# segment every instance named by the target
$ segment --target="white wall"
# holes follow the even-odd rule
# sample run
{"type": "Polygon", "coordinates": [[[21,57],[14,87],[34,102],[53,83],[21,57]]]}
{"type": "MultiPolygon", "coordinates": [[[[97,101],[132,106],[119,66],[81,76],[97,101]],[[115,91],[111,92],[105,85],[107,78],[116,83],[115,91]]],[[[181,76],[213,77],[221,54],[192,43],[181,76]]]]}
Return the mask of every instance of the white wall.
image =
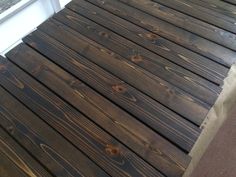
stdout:
{"type": "Polygon", "coordinates": [[[56,12],[66,5],[70,0],[50,0],[52,1],[46,0],[21,0],[24,1],[30,1],[30,3],[25,7],[14,10],[14,12],[10,12],[10,16],[6,16],[8,17],[1,20],[1,15],[0,18],[0,55],[3,55],[12,48],[19,43],[20,43],[22,38],[34,30],[40,24],[55,13],[56,10],[56,12]]]}

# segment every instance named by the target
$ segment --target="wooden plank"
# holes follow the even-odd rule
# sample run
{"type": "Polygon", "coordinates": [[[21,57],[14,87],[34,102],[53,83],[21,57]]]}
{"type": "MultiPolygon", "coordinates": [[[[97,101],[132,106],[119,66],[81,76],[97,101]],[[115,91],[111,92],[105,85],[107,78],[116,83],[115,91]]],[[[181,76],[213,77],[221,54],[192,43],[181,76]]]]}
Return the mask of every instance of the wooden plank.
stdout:
{"type": "Polygon", "coordinates": [[[228,16],[233,17],[231,18],[236,18],[236,10],[234,5],[227,3],[221,0],[197,0],[199,1],[190,0],[191,2],[201,6],[212,10],[225,15],[228,16]]]}
{"type": "MultiPolygon", "coordinates": [[[[25,50],[27,49],[25,45],[21,44],[6,55],[26,70],[52,90],[62,97],[79,110],[122,142],[162,172],[168,176],[180,176],[186,168],[191,157],[188,156],[173,145],[158,135],[131,116],[91,89],[69,74],[39,54],[28,47],[28,52],[25,50]],[[20,48],[25,46],[24,52],[20,48]]],[[[30,80],[25,75],[21,74],[21,82],[30,80]]],[[[7,89],[11,89],[11,92],[14,92],[16,88],[12,89],[13,85],[9,85],[7,89]]],[[[31,102],[27,101],[31,109],[35,109],[31,102]]],[[[14,73],[14,76],[19,76],[19,73],[14,73]]],[[[132,161],[137,163],[137,160],[132,161]]],[[[25,94],[29,94],[30,95],[27,91],[25,94]]],[[[152,171],[149,172],[153,175],[152,171]]],[[[31,99],[35,101],[35,98],[31,99]]]]}
{"type": "MultiPolygon", "coordinates": [[[[158,67],[157,64],[162,66],[163,64],[168,67],[173,68],[173,67],[181,73],[185,73],[190,78],[194,77],[194,75],[188,74],[182,67],[183,67],[217,84],[221,84],[223,79],[228,71],[226,68],[206,58],[180,46],[144,29],[125,20],[88,2],[80,0],[81,1],[72,1],[67,7],[76,12],[96,22],[101,24],[106,27],[115,32],[134,42],[127,42],[122,38],[116,35],[116,47],[110,47],[115,51],[119,53],[124,57],[132,61],[133,56],[134,54],[142,56],[142,62],[138,62],[137,60],[133,60],[138,64],[143,67],[148,66],[153,73],[157,70],[156,69],[152,70],[152,66],[158,67]],[[181,66],[180,70],[180,67],[167,62],[168,60],[181,66]],[[141,47],[140,47],[134,43],[138,43],[141,47]],[[125,42],[128,44],[124,46],[125,42]],[[152,53],[152,52],[158,54],[156,55],[152,53]]],[[[100,35],[101,39],[106,37],[100,35]]],[[[111,39],[109,38],[103,41],[108,41],[111,39]]],[[[193,80],[202,80],[196,78],[193,80]]],[[[111,36],[114,36],[113,32],[111,36]]],[[[110,35],[110,31],[108,34],[110,35]]]]}
{"type": "Polygon", "coordinates": [[[235,5],[236,5],[236,1],[234,0],[224,0],[222,1],[230,4],[235,5]]]}
{"type": "Polygon", "coordinates": [[[236,60],[235,52],[205,39],[187,31],[177,27],[171,24],[160,19],[147,14],[141,11],[118,1],[108,0],[101,1],[99,0],[87,0],[90,2],[100,7],[105,9],[114,14],[148,30],[169,40],[187,48],[202,55],[207,57],[217,62],[227,66],[231,66],[236,60]]]}
{"type": "Polygon", "coordinates": [[[122,57],[116,54],[86,38],[82,37],[79,33],[67,30],[68,28],[59,24],[53,24],[50,22],[48,22],[43,25],[39,27],[46,33],[58,40],[65,45],[74,50],[98,65],[107,70],[111,73],[117,76],[121,79],[133,86],[137,88],[151,97],[160,102],[169,108],[177,112],[183,116],[197,124],[201,124],[201,123],[208,111],[209,106],[200,101],[188,94],[177,88],[165,81],[135,65],[122,57]]]}
{"type": "MultiPolygon", "coordinates": [[[[1,177],[30,177],[28,176],[35,177],[53,177],[46,170],[35,160],[11,137],[0,127],[0,171],[1,177]]],[[[0,119],[1,121],[4,119],[0,114],[0,119]]],[[[13,131],[12,127],[7,127],[13,131]]],[[[0,88],[1,91],[3,89],[1,88],[0,88]]]]}
{"type": "Polygon", "coordinates": [[[166,138],[173,142],[186,151],[190,151],[200,132],[198,128],[167,108],[158,103],[137,90],[118,78],[112,75],[83,57],[77,54],[73,51],[47,35],[39,31],[36,31],[22,40],[29,45],[41,53],[42,53],[55,63],[59,65],[72,74],[111,100],[146,124],[166,138]]]}
{"type": "Polygon", "coordinates": [[[0,160],[1,158],[0,165],[0,171],[1,177],[11,177],[16,176],[25,177],[29,177],[28,175],[21,170],[11,161],[10,160],[7,156],[0,151],[0,160]]]}
{"type": "MultiPolygon", "coordinates": [[[[0,97],[1,95],[0,104],[0,111],[1,118],[0,125],[12,136],[25,148],[30,152],[32,156],[42,163],[53,175],[58,176],[75,177],[94,176],[98,176],[102,177],[108,176],[96,165],[77,149],[68,142],[50,127],[41,120],[10,95],[4,90],[0,86],[0,97]]],[[[12,88],[22,90],[29,92],[33,95],[33,91],[27,88],[27,85],[24,85],[21,81],[17,79],[16,75],[12,74],[8,69],[7,63],[1,63],[1,84],[6,88],[8,83],[12,88]],[[4,74],[7,78],[2,78],[4,74]]]]}
{"type": "MultiPolygon", "coordinates": [[[[214,104],[215,100],[220,92],[219,88],[212,84],[198,77],[196,77],[182,68],[178,66],[168,62],[168,63],[164,60],[155,55],[153,57],[150,61],[149,57],[152,53],[147,50],[129,41],[91,21],[67,9],[55,17],[56,18],[67,25],[72,28],[76,31],[97,42],[111,50],[112,50],[133,63],[148,71],[166,81],[190,94],[203,101],[211,105],[214,104]],[[136,57],[142,58],[141,61],[134,60],[135,56],[136,57]],[[206,98],[206,95],[212,98],[206,98]],[[101,33],[105,34],[107,35],[101,35],[101,33]],[[136,51],[135,55],[133,51],[136,51]],[[90,27],[88,30],[88,26],[90,27]]],[[[94,10],[87,4],[84,5],[94,12],[94,10]]],[[[78,2],[82,5],[82,0],[78,2]]]]}
{"type": "Polygon", "coordinates": [[[235,25],[236,21],[236,19],[232,18],[214,11],[198,5],[194,4],[188,0],[152,0],[154,1],[162,4],[172,8],[189,15],[201,20],[209,23],[231,32],[234,33],[236,33],[235,25]]]}
{"type": "MultiPolygon", "coordinates": [[[[60,99],[38,84],[29,84],[23,79],[29,79],[28,83],[29,82],[36,82],[26,75],[22,75],[26,78],[19,78],[19,80],[25,87],[29,87],[28,90],[32,89],[29,93],[30,95],[25,94],[24,96],[20,97],[17,95],[21,100],[25,102],[29,102],[30,108],[38,114],[43,119],[54,128],[63,135],[71,142],[80,149],[88,156],[98,164],[108,173],[113,176],[125,176],[129,173],[129,176],[143,176],[143,174],[151,176],[156,176],[163,177],[159,172],[155,170],[151,167],[139,157],[125,147],[111,136],[103,131],[81,114],[72,107],[65,103],[60,99]],[[30,99],[26,100],[25,97],[30,97],[30,99]],[[144,170],[142,169],[148,169],[148,173],[144,170]],[[31,93],[35,91],[34,95],[31,93]],[[36,100],[34,102],[31,100],[36,100]]],[[[14,73],[21,74],[19,70],[17,72],[12,71],[13,75],[14,73]]]]}
{"type": "Polygon", "coordinates": [[[236,159],[236,128],[235,130],[236,122],[236,111],[235,107],[232,107],[232,110],[228,112],[228,115],[225,121],[214,138],[211,142],[203,156],[194,170],[190,177],[201,177],[205,176],[210,177],[234,177],[236,173],[235,163],[236,159]]]}
{"type": "MultiPolygon", "coordinates": [[[[209,40],[217,43],[220,45],[224,46],[233,50],[236,50],[236,45],[235,41],[236,39],[236,35],[233,33],[229,32],[217,27],[197,19],[167,7],[162,5],[158,3],[147,0],[120,0],[120,1],[125,3],[126,4],[134,7],[145,12],[146,13],[154,16],[170,23],[200,36],[209,40]]],[[[197,4],[200,4],[205,7],[212,7],[210,3],[205,3],[201,1],[197,0],[198,1],[191,0],[189,1],[193,2],[197,4]]]]}

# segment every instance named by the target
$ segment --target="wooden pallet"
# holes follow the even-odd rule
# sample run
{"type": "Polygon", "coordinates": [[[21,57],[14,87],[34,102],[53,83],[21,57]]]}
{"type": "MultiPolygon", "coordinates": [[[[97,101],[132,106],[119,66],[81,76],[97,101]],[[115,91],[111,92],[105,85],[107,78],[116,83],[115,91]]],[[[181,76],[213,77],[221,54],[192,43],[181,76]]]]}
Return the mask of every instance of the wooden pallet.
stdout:
{"type": "MultiPolygon", "coordinates": [[[[39,26],[37,30],[25,37],[23,42],[7,53],[5,58],[0,59],[0,155],[3,160],[0,164],[0,172],[6,176],[82,176],[91,177],[95,176],[134,177],[148,176],[157,177],[178,177],[183,175],[192,157],[188,155],[201,132],[200,126],[221,91],[221,87],[230,67],[236,61],[235,48],[235,31],[230,30],[232,26],[220,26],[216,20],[211,21],[194,18],[194,14],[202,12],[196,8],[192,14],[188,9],[183,7],[184,0],[173,2],[158,0],[153,1],[145,0],[74,0],[63,10],[39,26]]],[[[212,9],[210,5],[207,10],[219,16],[225,17],[227,13],[212,9]]],[[[203,0],[193,4],[200,7],[199,3],[207,3],[203,0]]],[[[228,15],[229,20],[235,20],[232,16],[228,15]]]]}

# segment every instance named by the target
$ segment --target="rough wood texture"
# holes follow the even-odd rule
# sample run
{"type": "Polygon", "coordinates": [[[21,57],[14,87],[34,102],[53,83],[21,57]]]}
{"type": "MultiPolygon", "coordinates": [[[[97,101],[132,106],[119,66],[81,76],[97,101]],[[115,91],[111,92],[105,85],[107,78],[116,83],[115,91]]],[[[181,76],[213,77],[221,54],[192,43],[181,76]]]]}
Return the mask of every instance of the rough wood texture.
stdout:
{"type": "MultiPolygon", "coordinates": [[[[28,176],[35,177],[52,177],[42,166],[29,155],[27,151],[26,151],[9,135],[0,127],[0,171],[1,177],[30,177],[28,176]]],[[[1,98],[0,115],[1,125],[3,124],[2,120],[4,120],[6,116],[4,112],[5,107],[2,105],[2,101],[8,101],[1,98]]],[[[0,87],[0,95],[4,97],[9,94],[0,87]]],[[[10,122],[8,126],[8,131],[14,131],[13,126],[12,128],[10,122]]]]}
{"type": "MultiPolygon", "coordinates": [[[[221,0],[200,0],[196,1],[192,0],[190,1],[192,2],[199,5],[203,7],[205,7],[214,11],[218,12],[227,16],[229,16],[235,19],[236,17],[236,11],[235,6],[225,2],[221,0]]],[[[235,0],[234,2],[236,2],[235,0]]]]}
{"type": "Polygon", "coordinates": [[[62,25],[55,23],[47,22],[39,27],[39,29],[52,36],[67,46],[68,46],[74,50],[98,65],[103,68],[145,93],[151,97],[165,105],[169,108],[177,112],[183,116],[199,125],[203,121],[202,116],[203,117],[207,114],[209,107],[208,105],[187,93],[175,87],[167,82],[147,71],[127,60],[119,55],[115,54],[109,50],[100,45],[98,45],[94,42],[83,37],[78,33],[73,33],[67,30],[68,28],[62,25]],[[183,105],[185,105],[187,109],[183,109],[183,105]],[[194,115],[191,113],[196,112],[194,115]],[[143,84],[147,82],[149,84],[143,84]],[[163,94],[158,94],[161,92],[163,94]]]}
{"type": "MultiPolygon", "coordinates": [[[[216,44],[199,36],[184,30],[158,18],[156,18],[133,7],[125,5],[125,4],[118,1],[110,0],[88,0],[88,1],[117,15],[148,30],[170,40],[191,50],[196,52],[222,64],[227,66],[231,66],[236,60],[235,54],[233,51],[216,44]]],[[[171,5],[173,1],[171,0],[171,5]]]]}
{"type": "Polygon", "coordinates": [[[162,4],[187,14],[201,20],[224,29],[233,33],[236,33],[235,22],[236,24],[236,19],[233,18],[217,12],[213,10],[209,9],[205,7],[200,6],[191,2],[187,0],[152,0],[154,1],[162,4]]]}
{"type": "MultiPolygon", "coordinates": [[[[217,86],[205,80],[199,79],[201,78],[170,62],[166,61],[165,59],[160,57],[125,39],[96,24],[84,19],[80,16],[77,18],[83,20],[83,23],[87,22],[86,23],[91,26],[91,30],[90,33],[87,29],[87,36],[104,46],[126,58],[130,61],[139,66],[156,75],[187,92],[204,101],[210,103],[212,101],[206,99],[203,95],[208,94],[213,95],[210,97],[214,98],[219,91],[217,86]],[[109,37],[99,35],[103,32],[107,34],[109,37]],[[131,53],[129,52],[133,50],[136,52],[131,53]],[[126,46],[122,45],[126,42],[126,46]],[[198,83],[194,82],[198,80],[198,83]],[[194,89],[197,92],[193,92],[194,89]]],[[[137,42],[143,46],[152,49],[148,44],[152,46],[153,42],[151,41],[146,41],[139,37],[142,34],[146,34],[144,32],[140,33],[142,28],[137,28],[139,32],[134,33],[134,29],[129,31],[126,30],[131,26],[130,23],[123,23],[125,21],[93,5],[84,1],[80,0],[77,4],[71,3],[68,7],[74,9],[79,13],[84,16],[88,17],[92,20],[97,22],[104,26],[108,27],[112,30],[113,29],[120,33],[123,31],[125,37],[129,37],[132,41],[137,42]],[[126,26],[126,28],[120,28],[126,26]],[[122,21],[122,23],[118,23],[122,21]]],[[[83,33],[84,24],[79,23],[81,24],[74,29],[83,33]]],[[[195,67],[192,63],[191,68],[195,67]]]]}
{"type": "Polygon", "coordinates": [[[234,5],[218,0],[202,0],[196,1],[188,0],[152,0],[74,0],[63,10],[39,26],[37,30],[25,37],[21,43],[6,54],[7,58],[0,57],[0,173],[7,177],[19,176],[48,177],[96,177],[181,177],[191,161],[189,154],[201,131],[200,126],[211,107],[214,103],[221,91],[221,87],[230,67],[236,60],[234,39],[236,35],[231,31],[234,5]]]}
{"type": "MultiPolygon", "coordinates": [[[[58,176],[83,177],[81,176],[93,177],[97,176],[104,177],[108,177],[108,175],[83,154],[68,142],[50,127],[42,121],[30,111],[26,108],[14,98],[8,94],[1,88],[0,92],[1,100],[0,98],[1,104],[0,103],[1,111],[0,113],[1,117],[0,125],[5,129],[19,142],[39,161],[48,169],[50,170],[53,175],[58,176]],[[79,160],[82,163],[78,163],[79,160]]],[[[3,87],[7,88],[7,84],[11,85],[17,92],[17,89],[30,91],[24,83],[17,79],[16,75],[12,74],[10,70],[4,70],[9,67],[1,62],[1,74],[7,74],[8,78],[4,78],[1,76],[0,82],[3,87]]],[[[33,91],[31,91],[33,97],[33,91]]]]}
{"type": "MultiPolygon", "coordinates": [[[[28,47],[21,45],[7,54],[8,57],[19,65],[58,94],[60,95],[71,104],[86,115],[129,147],[168,176],[175,176],[176,174],[180,175],[186,167],[190,159],[182,152],[163,138],[159,136],[125,112],[123,111],[72,76],[61,69],[28,47]]],[[[21,78],[26,80],[26,76],[21,78]]],[[[20,75],[18,74],[12,73],[15,75],[20,75]]],[[[13,92],[16,89],[12,89],[13,92]]]]}
{"type": "Polygon", "coordinates": [[[160,104],[144,94],[113,75],[110,74],[85,58],[77,54],[76,53],[60,43],[44,33],[37,31],[23,39],[25,43],[26,43],[46,56],[51,60],[80,79],[91,87],[95,89],[127,111],[136,116],[137,118],[151,127],[160,134],[179,146],[186,151],[190,150],[200,133],[198,128],[175,113],[160,104]]]}
{"type": "MultiPolygon", "coordinates": [[[[233,50],[236,50],[236,45],[235,41],[236,39],[236,35],[227,31],[226,31],[202,21],[184,14],[172,9],[157,3],[147,0],[120,0],[120,1],[132,6],[156,17],[166,21],[179,27],[187,30],[212,41],[224,46],[233,50]]],[[[205,3],[201,1],[197,0],[191,0],[191,2],[198,4],[204,7],[210,7],[217,9],[219,8],[211,6],[213,5],[209,2],[205,3]]],[[[234,9],[230,11],[234,13],[234,9]]],[[[215,0],[212,0],[215,2],[214,4],[216,4],[215,0]]]]}
{"type": "MultiPolygon", "coordinates": [[[[204,85],[204,81],[201,79],[183,69],[183,67],[217,84],[221,84],[224,77],[228,70],[212,61],[208,60],[208,59],[186,49],[180,46],[138,26],[119,17],[88,2],[80,0],[71,2],[67,7],[76,12],[100,24],[134,42],[134,43],[130,42],[124,38],[120,37],[109,31],[91,22],[90,21],[90,26],[96,26],[96,30],[101,30],[107,34],[102,36],[99,32],[96,34],[100,36],[97,41],[99,41],[104,45],[108,47],[112,50],[118,53],[124,57],[145,68],[154,73],[158,73],[161,77],[162,70],[159,72],[155,69],[161,66],[168,68],[174,68],[175,72],[171,69],[174,74],[182,76],[184,75],[192,80],[198,81],[200,85],[204,85]],[[111,42],[115,43],[116,47],[109,45],[111,42]],[[111,36],[117,40],[112,41],[111,36]],[[171,62],[175,63],[181,67],[172,64],[171,62]],[[143,47],[133,44],[135,43],[140,45],[143,47]],[[110,38],[105,37],[109,36],[110,38]],[[148,51],[151,50],[152,52],[148,51]],[[156,53],[157,55],[153,54],[156,53]],[[166,61],[169,60],[170,62],[166,61]]],[[[172,81],[168,76],[168,80],[172,81]]],[[[173,80],[171,84],[174,84],[173,80]]],[[[91,37],[95,35],[94,33],[91,37]]],[[[175,79],[175,81],[179,79],[175,79]]]]}

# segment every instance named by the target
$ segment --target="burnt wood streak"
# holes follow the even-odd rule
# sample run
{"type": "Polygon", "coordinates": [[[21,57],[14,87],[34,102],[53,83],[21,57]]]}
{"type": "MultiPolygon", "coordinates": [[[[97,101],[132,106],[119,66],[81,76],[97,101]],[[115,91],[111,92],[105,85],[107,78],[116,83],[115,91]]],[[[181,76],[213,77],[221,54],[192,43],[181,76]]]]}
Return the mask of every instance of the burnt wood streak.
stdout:
{"type": "Polygon", "coordinates": [[[210,41],[199,36],[177,27],[174,25],[160,19],[152,16],[137,9],[133,7],[127,5],[121,2],[112,0],[87,0],[90,2],[99,6],[100,7],[105,9],[119,16],[148,30],[154,33],[170,40],[178,44],[198,53],[207,57],[217,62],[230,67],[236,60],[235,52],[210,41]]]}
{"type": "MultiPolygon", "coordinates": [[[[159,68],[158,65],[172,68],[174,67],[177,72],[175,72],[175,76],[180,72],[182,76],[184,75],[192,80],[198,80],[199,84],[203,86],[205,82],[201,79],[183,69],[183,67],[217,84],[221,84],[223,79],[228,71],[226,68],[208,59],[186,49],[153,33],[142,28],[115,15],[88,2],[87,2],[81,0],[77,1],[73,1],[66,7],[106,27],[120,35],[134,42],[134,43],[128,41],[121,37],[109,31],[107,34],[109,38],[100,35],[99,41],[101,42],[112,50],[118,53],[124,57],[136,63],[144,68],[148,68],[150,72],[157,73],[163,73],[161,72],[157,72],[155,68],[159,68]],[[115,36],[116,42],[114,40],[116,47],[109,45],[108,41],[111,40],[111,35],[115,36]],[[181,66],[181,67],[175,65],[167,61],[168,60],[181,66]],[[142,58],[140,60],[136,59],[135,56],[139,56],[142,58]],[[140,45],[143,47],[133,44],[135,43],[140,45]],[[143,48],[151,50],[151,52],[143,48]],[[153,54],[154,51],[157,55],[153,54]],[[100,39],[105,38],[102,40],[100,39]]],[[[167,79],[174,84],[174,83],[171,79],[171,77],[167,79]]],[[[104,29],[99,27],[98,29],[104,29]]]]}
{"type": "Polygon", "coordinates": [[[231,33],[236,33],[236,19],[233,18],[212,10],[205,7],[200,6],[191,2],[188,0],[152,0],[154,1],[162,4],[177,10],[186,14],[194,17],[211,24],[219,27],[228,31],[233,32],[231,33]]]}
{"type": "MultiPolygon", "coordinates": [[[[126,148],[120,143],[99,128],[85,117],[70,106],[57,97],[31,78],[25,74],[22,75],[22,71],[15,69],[15,67],[8,64],[9,71],[12,75],[16,74],[20,76],[15,79],[18,79],[29,92],[17,93],[15,90],[13,94],[23,101],[31,109],[49,124],[68,139],[71,142],[80,149],[95,162],[101,166],[108,173],[113,176],[144,176],[143,174],[150,176],[156,176],[163,177],[159,172],[155,170],[144,161],[136,155],[126,148]],[[148,172],[142,170],[147,168],[148,172]],[[26,94],[28,93],[36,92],[33,94],[26,94]]],[[[10,87],[9,83],[3,85],[6,87],[10,87]]],[[[12,89],[17,89],[13,87],[12,89]]],[[[83,159],[78,159],[79,161],[83,159]]]]}
{"type": "MultiPolygon", "coordinates": [[[[150,41],[146,41],[142,39],[139,35],[145,36],[145,32],[141,32],[142,30],[135,32],[132,30],[129,31],[125,28],[121,28],[121,26],[127,26],[128,29],[131,23],[119,25],[117,24],[116,19],[124,21],[118,17],[111,14],[89,3],[80,0],[78,5],[71,3],[68,7],[98,23],[111,29],[115,29],[119,34],[124,32],[124,36],[130,36],[132,42],[127,40],[112,32],[90,21],[86,21],[91,28],[89,30],[87,29],[87,36],[97,42],[122,56],[137,65],[158,76],[176,86],[200,99],[209,103],[203,95],[213,95],[210,97],[214,98],[220,92],[220,88],[215,85],[188,71],[179,66],[174,64],[155,54],[137,45],[133,42],[138,42],[144,47],[151,48],[158,48],[150,41]],[[101,33],[106,33],[109,37],[103,35],[101,37],[101,33]],[[194,89],[197,92],[193,92],[194,89]]],[[[79,31],[83,32],[84,24],[81,24],[81,22],[75,22],[80,24],[80,27],[73,28],[79,31]]],[[[193,69],[194,65],[193,64],[189,66],[193,69]]],[[[217,63],[211,62],[215,65],[219,66],[217,63]]],[[[203,75],[204,72],[198,71],[203,75]]],[[[219,68],[223,68],[221,65],[219,68]]]]}
{"type": "MultiPolygon", "coordinates": [[[[236,35],[233,33],[231,33],[222,29],[197,19],[184,14],[172,9],[152,1],[146,0],[120,0],[120,1],[143,11],[149,14],[168,22],[186,30],[194,33],[205,38],[224,46],[233,50],[236,50],[236,45],[235,41],[236,39],[236,35]]],[[[207,5],[211,7],[212,3],[205,3],[201,1],[197,0],[191,0],[195,3],[200,4],[206,7],[207,5]]]]}
{"type": "MultiPolygon", "coordinates": [[[[39,119],[40,118],[36,116],[0,87],[0,110],[0,114],[1,118],[0,125],[5,129],[25,148],[39,161],[48,169],[50,170],[53,175],[63,177],[63,176],[70,177],[93,177],[97,176],[104,177],[108,176],[103,171],[84,155],[78,150],[63,138],[50,127],[39,119]]],[[[12,74],[8,69],[7,63],[5,64],[1,63],[1,85],[6,88],[8,84],[17,91],[17,89],[23,90],[34,95],[32,91],[18,79],[16,75],[12,74]],[[6,76],[6,78],[2,78],[2,74],[6,76]]]]}
{"type": "MultiPolygon", "coordinates": [[[[1,177],[52,177],[47,171],[26,152],[14,139],[10,136],[0,127],[0,171],[1,177]]],[[[4,118],[0,114],[0,121],[3,121],[4,118]]],[[[2,90],[2,88],[0,88],[0,93],[2,90]]]]}
{"type": "Polygon", "coordinates": [[[39,31],[35,31],[30,35],[23,39],[23,41],[46,56],[66,70],[74,74],[79,79],[80,79],[91,87],[98,91],[124,109],[137,117],[137,118],[151,127],[159,133],[185,150],[189,151],[198,137],[200,131],[198,128],[181,117],[155,101],[149,97],[140,92],[123,81],[112,75],[83,57],[77,54],[57,41],[45,34],[39,31]]]}
{"type": "Polygon", "coordinates": [[[141,68],[117,54],[114,53],[100,45],[96,44],[96,43],[85,38],[78,33],[74,33],[68,32],[67,28],[59,24],[53,24],[51,22],[40,26],[39,28],[45,32],[82,55],[87,58],[91,61],[99,65],[128,83],[137,88],[151,97],[160,102],[169,108],[177,112],[183,116],[199,125],[203,121],[202,116],[203,117],[207,114],[209,107],[208,105],[190,95],[183,91],[177,88],[165,81],[141,68]],[[51,23],[54,27],[49,30],[51,23]]]}
{"type": "MultiPolygon", "coordinates": [[[[12,50],[6,56],[30,73],[41,82],[51,89],[66,100],[75,107],[81,111],[98,124],[111,133],[117,138],[137,153],[167,176],[180,176],[186,168],[189,161],[191,158],[170,143],[152,131],[141,123],[125,112],[75,78],[36,52],[25,45],[22,44],[12,50]]],[[[30,80],[25,75],[20,77],[25,81],[30,80]]],[[[18,76],[20,73],[14,73],[14,76],[18,76]]],[[[13,86],[8,86],[9,90],[13,86]]],[[[15,87],[12,91],[15,91],[15,87]]]]}

